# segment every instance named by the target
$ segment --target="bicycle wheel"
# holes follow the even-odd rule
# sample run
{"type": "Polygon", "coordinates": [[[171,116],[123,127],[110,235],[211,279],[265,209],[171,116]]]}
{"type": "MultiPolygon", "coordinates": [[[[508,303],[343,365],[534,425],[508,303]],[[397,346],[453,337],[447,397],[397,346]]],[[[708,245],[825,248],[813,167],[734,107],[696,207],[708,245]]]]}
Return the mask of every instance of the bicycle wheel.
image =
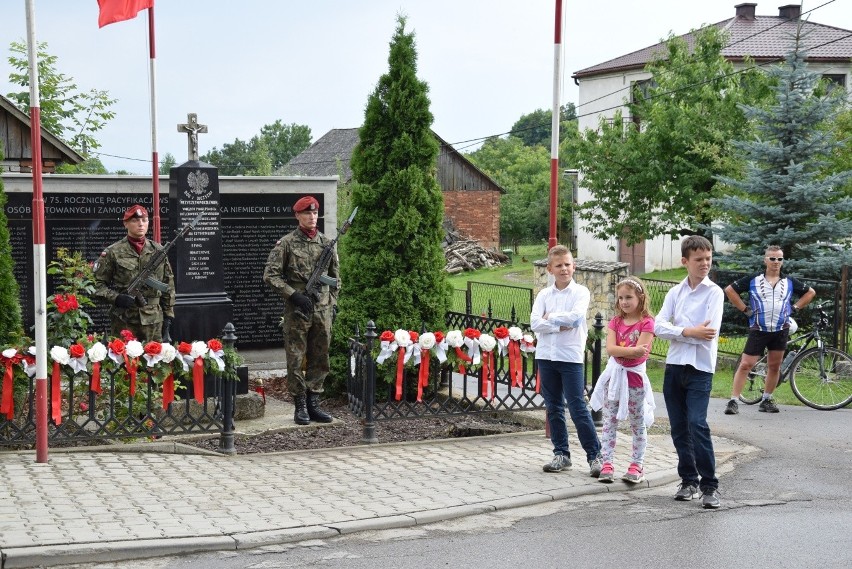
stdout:
{"type": "Polygon", "coordinates": [[[824,351],[814,347],[799,355],[793,364],[790,380],[791,387],[796,397],[806,405],[819,410],[833,410],[841,408],[852,402],[852,356],[841,350],[825,346],[824,351]]]}
{"type": "MultiPolygon", "coordinates": [[[[767,357],[765,354],[754,366],[748,376],[743,389],[739,398],[743,403],[750,405],[756,404],[761,400],[765,384],[767,361],[767,357]]],[[[734,367],[734,374],[738,368],[742,359],[742,355],[738,359],[734,367]]]]}

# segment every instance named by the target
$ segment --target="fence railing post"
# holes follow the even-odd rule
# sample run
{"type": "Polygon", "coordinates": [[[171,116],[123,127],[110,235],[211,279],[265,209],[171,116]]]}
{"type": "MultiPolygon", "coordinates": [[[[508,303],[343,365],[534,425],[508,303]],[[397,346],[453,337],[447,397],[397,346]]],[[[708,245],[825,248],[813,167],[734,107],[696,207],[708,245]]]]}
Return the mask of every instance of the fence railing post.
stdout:
{"type": "Polygon", "coordinates": [[[366,353],[361,356],[366,358],[366,366],[367,376],[364,383],[364,402],[365,416],[362,437],[362,444],[370,444],[379,443],[376,436],[375,423],[373,415],[373,405],[375,397],[376,367],[376,363],[372,357],[372,351],[374,342],[377,337],[375,324],[371,319],[367,324],[367,329],[364,336],[366,341],[366,353]]]}
{"type": "MultiPolygon", "coordinates": [[[[221,385],[223,418],[223,425],[220,438],[219,452],[229,455],[237,454],[234,444],[234,402],[235,398],[236,382],[228,378],[236,376],[236,369],[226,369],[222,376],[218,379],[221,385]]],[[[222,341],[226,348],[233,349],[237,338],[233,324],[229,322],[224,326],[222,341]]],[[[226,361],[226,366],[233,367],[233,362],[226,361]]]]}
{"type": "MultiPolygon", "coordinates": [[[[603,317],[599,311],[595,316],[595,320],[593,327],[595,330],[595,337],[592,364],[592,370],[591,387],[593,392],[601,372],[602,346],[601,338],[602,332],[604,328],[603,317]]],[[[602,410],[592,411],[592,416],[595,426],[602,427],[602,410]]]]}

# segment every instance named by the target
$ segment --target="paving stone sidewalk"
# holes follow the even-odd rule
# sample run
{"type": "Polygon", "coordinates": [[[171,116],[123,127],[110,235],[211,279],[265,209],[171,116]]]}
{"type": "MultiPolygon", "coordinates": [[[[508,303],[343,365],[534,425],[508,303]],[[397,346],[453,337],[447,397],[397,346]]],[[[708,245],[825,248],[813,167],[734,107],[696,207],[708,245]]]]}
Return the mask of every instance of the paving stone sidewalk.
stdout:
{"type": "MultiPolygon", "coordinates": [[[[51,452],[48,464],[36,464],[34,452],[0,453],[0,547],[4,569],[126,559],[215,550],[233,550],[317,538],[325,538],[361,530],[402,527],[601,492],[620,492],[630,489],[621,481],[606,486],[591,478],[581,454],[575,453],[573,470],[556,474],[543,473],[541,466],[549,459],[552,447],[542,431],[485,437],[227,457],[213,454],[168,454],[121,452],[51,452]]],[[[650,435],[646,456],[647,479],[640,487],[677,483],[676,457],[669,435],[650,435]]],[[[716,449],[720,464],[741,450],[735,442],[719,440],[716,449]]],[[[616,456],[629,456],[630,436],[620,436],[616,456]]],[[[572,434],[572,449],[581,448],[572,434]]]]}

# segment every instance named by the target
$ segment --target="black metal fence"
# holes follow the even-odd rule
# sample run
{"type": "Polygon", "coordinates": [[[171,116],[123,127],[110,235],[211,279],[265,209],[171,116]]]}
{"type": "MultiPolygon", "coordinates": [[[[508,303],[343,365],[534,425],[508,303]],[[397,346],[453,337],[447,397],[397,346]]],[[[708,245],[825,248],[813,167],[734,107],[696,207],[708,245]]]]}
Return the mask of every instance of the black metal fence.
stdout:
{"type": "Polygon", "coordinates": [[[466,290],[454,290],[451,311],[456,312],[481,316],[513,322],[529,322],[531,309],[534,299],[533,288],[475,282],[468,282],[466,290]]]}
{"type": "MultiPolygon", "coordinates": [[[[48,441],[54,446],[95,444],[105,440],[145,438],[159,438],[166,435],[220,433],[220,453],[234,454],[234,404],[238,382],[226,378],[236,376],[236,369],[230,369],[217,376],[208,373],[204,381],[206,392],[201,403],[192,398],[192,384],[175,383],[177,398],[169,403],[171,390],[162,379],[158,381],[147,367],[141,366],[131,375],[126,363],[99,372],[99,381],[94,381],[92,371],[86,370],[75,372],[62,365],[57,382],[51,376],[46,380],[49,406],[48,441]],[[164,395],[168,401],[163,406],[164,395]]],[[[28,387],[22,388],[19,384],[14,401],[14,414],[12,418],[0,414],[0,447],[31,448],[36,444],[36,379],[30,378],[28,387]]],[[[232,324],[227,324],[221,341],[227,349],[232,349],[237,338],[232,324]]]]}

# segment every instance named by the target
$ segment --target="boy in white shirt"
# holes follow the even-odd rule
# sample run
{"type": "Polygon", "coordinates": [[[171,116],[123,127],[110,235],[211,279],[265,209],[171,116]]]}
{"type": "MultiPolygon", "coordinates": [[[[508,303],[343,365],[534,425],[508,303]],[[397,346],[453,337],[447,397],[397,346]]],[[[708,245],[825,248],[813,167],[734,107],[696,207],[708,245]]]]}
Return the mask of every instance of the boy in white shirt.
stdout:
{"type": "Polygon", "coordinates": [[[547,270],[554,276],[555,282],[538,293],[531,312],[531,326],[537,337],[535,357],[541,380],[542,395],[545,401],[554,458],[544,466],[544,472],[558,472],[571,467],[565,411],[566,403],[579,440],[586,454],[591,476],[598,477],[602,466],[599,440],[585,397],[584,356],[587,334],[586,314],[590,303],[590,291],[573,280],[574,260],[566,246],[556,245],[548,253],[547,270]]]}
{"type": "Polygon", "coordinates": [[[717,359],[718,335],[722,319],[724,296],[722,289],[708,278],[712,260],[712,245],[705,237],[689,236],[681,242],[682,262],[689,276],[667,293],[662,308],[655,321],[655,336],[671,342],[666,360],[663,391],[671,428],[671,436],[679,457],[678,472],[682,480],[674,500],[685,501],[692,500],[700,488],[702,507],[719,509],[718,482],[715,472],[715,459],[710,430],[706,420],[712,381],[717,359]]]}

